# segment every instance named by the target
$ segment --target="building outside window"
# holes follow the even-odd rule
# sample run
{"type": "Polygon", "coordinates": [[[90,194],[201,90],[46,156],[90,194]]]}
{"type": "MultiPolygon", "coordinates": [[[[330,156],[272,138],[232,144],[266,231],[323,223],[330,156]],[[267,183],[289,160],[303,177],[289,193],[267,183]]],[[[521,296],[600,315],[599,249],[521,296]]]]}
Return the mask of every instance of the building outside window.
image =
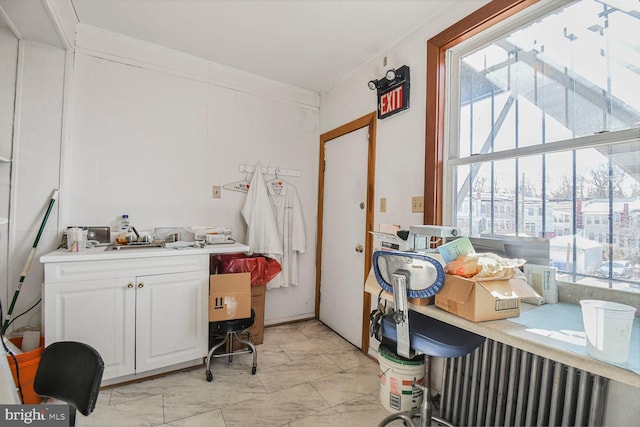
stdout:
{"type": "Polygon", "coordinates": [[[447,50],[448,94],[446,139],[444,217],[471,236],[500,235],[548,237],[551,243],[551,260],[563,280],[640,292],[640,1],[583,0],[572,2],[543,2],[483,33],[447,50]],[[614,261],[631,265],[632,274],[619,277],[615,272],[614,261]]]}

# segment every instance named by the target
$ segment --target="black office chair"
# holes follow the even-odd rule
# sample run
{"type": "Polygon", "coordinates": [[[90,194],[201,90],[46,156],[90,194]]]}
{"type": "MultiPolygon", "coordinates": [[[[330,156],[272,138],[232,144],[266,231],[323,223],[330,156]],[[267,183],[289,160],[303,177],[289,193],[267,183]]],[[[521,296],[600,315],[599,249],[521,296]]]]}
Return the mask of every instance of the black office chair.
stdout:
{"type": "Polygon", "coordinates": [[[430,393],[430,356],[443,357],[463,357],[484,343],[485,338],[449,324],[408,309],[407,297],[424,298],[433,296],[442,287],[444,280],[444,271],[439,262],[426,254],[402,252],[376,251],[373,258],[373,266],[376,279],[383,289],[393,293],[394,309],[388,313],[379,312],[373,316],[372,332],[381,343],[389,345],[402,357],[412,358],[420,354],[424,355],[424,384],[413,384],[423,390],[423,400],[420,407],[410,411],[393,414],[383,419],[379,426],[385,426],[396,420],[402,420],[406,426],[416,426],[413,420],[418,419],[420,427],[431,426],[432,420],[445,425],[451,425],[443,420],[432,416],[430,393]]]}
{"type": "Polygon", "coordinates": [[[70,404],[69,425],[74,427],[76,418],[76,410],[87,417],[95,409],[104,369],[104,363],[102,357],[92,346],[79,342],[62,341],[53,343],[44,349],[38,367],[34,381],[34,391],[39,395],[56,399],[70,404]]]}
{"type": "Polygon", "coordinates": [[[252,375],[255,375],[257,368],[257,351],[252,341],[250,332],[247,330],[255,323],[255,312],[252,307],[250,317],[246,318],[214,322],[209,322],[209,333],[210,349],[206,358],[206,378],[210,383],[213,379],[210,367],[211,357],[228,357],[228,361],[232,363],[234,355],[250,353],[253,353],[252,375]],[[244,349],[234,350],[234,339],[245,345],[244,349]],[[213,353],[221,347],[224,346],[225,352],[218,354],[213,353]],[[246,339],[241,338],[246,335],[246,339]]]}

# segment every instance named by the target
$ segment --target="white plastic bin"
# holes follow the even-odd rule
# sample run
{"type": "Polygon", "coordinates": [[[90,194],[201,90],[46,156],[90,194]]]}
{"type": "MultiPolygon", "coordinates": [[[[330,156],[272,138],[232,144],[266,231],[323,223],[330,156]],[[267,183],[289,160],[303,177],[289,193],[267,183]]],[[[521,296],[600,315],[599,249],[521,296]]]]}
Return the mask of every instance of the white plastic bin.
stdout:
{"type": "Polygon", "coordinates": [[[421,388],[413,387],[414,380],[419,384],[423,384],[424,378],[424,356],[418,356],[412,359],[407,359],[397,354],[386,345],[380,345],[378,349],[379,356],[378,360],[380,369],[380,397],[382,405],[391,412],[403,412],[419,408],[422,402],[423,396],[423,392],[421,388]]]}
{"type": "Polygon", "coordinates": [[[591,356],[606,362],[625,364],[628,360],[632,330],[636,308],[626,305],[612,302],[597,300],[580,300],[582,309],[584,326],[587,340],[586,341],[587,353],[591,356]]]}

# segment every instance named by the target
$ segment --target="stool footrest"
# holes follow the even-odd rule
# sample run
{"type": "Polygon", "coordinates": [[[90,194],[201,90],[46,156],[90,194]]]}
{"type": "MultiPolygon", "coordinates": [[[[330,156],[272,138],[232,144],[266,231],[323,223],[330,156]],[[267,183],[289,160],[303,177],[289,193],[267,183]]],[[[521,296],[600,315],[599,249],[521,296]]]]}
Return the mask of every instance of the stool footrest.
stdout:
{"type": "Polygon", "coordinates": [[[221,354],[213,354],[212,353],[211,358],[225,357],[243,354],[253,353],[253,350],[249,349],[246,349],[242,350],[236,350],[229,352],[221,354]]]}

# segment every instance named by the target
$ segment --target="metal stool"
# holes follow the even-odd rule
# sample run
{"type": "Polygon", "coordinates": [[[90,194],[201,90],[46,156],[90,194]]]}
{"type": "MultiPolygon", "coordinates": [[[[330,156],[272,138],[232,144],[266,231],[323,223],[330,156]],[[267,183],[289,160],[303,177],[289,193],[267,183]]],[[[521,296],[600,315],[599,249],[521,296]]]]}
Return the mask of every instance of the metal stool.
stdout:
{"type": "Polygon", "coordinates": [[[255,313],[252,308],[250,318],[237,319],[215,322],[209,322],[209,333],[210,343],[215,339],[219,340],[210,349],[206,358],[206,378],[210,383],[213,379],[210,367],[211,357],[228,357],[229,363],[233,361],[233,355],[252,353],[253,355],[252,375],[255,375],[257,367],[257,350],[252,342],[250,332],[247,330],[254,324],[255,318],[255,313]],[[234,339],[241,343],[245,344],[246,348],[238,350],[233,349],[234,339]],[[216,350],[225,345],[226,352],[221,354],[213,354],[216,350]],[[248,335],[246,340],[240,337],[244,334],[248,335]]]}
{"type": "Polygon", "coordinates": [[[379,284],[385,290],[393,292],[394,308],[391,312],[385,314],[379,313],[372,316],[376,323],[372,325],[372,332],[383,343],[392,343],[399,355],[408,358],[424,354],[424,384],[412,384],[424,390],[422,405],[415,410],[392,414],[381,421],[379,426],[385,426],[395,420],[402,420],[406,426],[416,426],[413,420],[418,418],[420,427],[431,426],[432,420],[445,425],[451,425],[443,420],[433,417],[430,398],[430,357],[460,357],[469,353],[481,345],[486,338],[408,309],[408,297],[431,297],[440,289],[444,280],[444,272],[439,262],[425,254],[400,252],[375,251],[373,259],[374,273],[379,284]]]}

